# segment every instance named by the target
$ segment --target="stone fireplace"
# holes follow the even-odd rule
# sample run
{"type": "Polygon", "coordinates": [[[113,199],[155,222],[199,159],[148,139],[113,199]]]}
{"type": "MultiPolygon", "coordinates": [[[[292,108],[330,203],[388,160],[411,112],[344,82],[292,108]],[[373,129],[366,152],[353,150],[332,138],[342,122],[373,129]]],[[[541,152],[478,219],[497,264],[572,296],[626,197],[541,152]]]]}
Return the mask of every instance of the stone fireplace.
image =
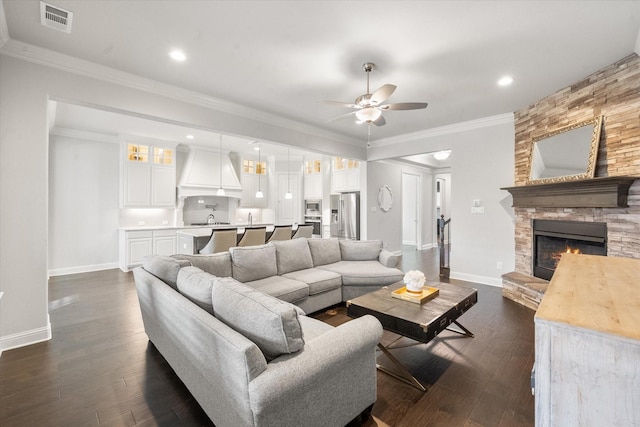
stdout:
{"type": "MultiPolygon", "coordinates": [[[[514,188],[526,189],[529,170],[529,154],[533,137],[601,115],[604,119],[595,174],[596,179],[614,179],[618,177],[630,177],[628,191],[623,204],[598,206],[562,206],[562,202],[554,206],[514,205],[515,221],[515,271],[503,275],[503,295],[535,310],[549,282],[534,275],[534,221],[560,220],[581,223],[606,225],[604,240],[606,244],[605,253],[609,256],[640,258],[640,180],[633,180],[640,177],[640,58],[633,54],[557,92],[520,111],[515,113],[515,167],[514,188]]],[[[566,182],[567,189],[571,189],[571,182],[566,182]]]]}

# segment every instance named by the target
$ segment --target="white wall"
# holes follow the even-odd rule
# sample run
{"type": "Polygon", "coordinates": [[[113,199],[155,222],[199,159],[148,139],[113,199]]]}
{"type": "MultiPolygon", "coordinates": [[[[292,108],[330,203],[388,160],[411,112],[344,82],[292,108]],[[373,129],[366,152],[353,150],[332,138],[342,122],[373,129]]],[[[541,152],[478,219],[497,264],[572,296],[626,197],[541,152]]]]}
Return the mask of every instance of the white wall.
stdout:
{"type": "Polygon", "coordinates": [[[376,161],[367,163],[367,192],[369,204],[361,204],[361,210],[366,208],[367,224],[367,234],[366,239],[377,240],[382,240],[388,250],[398,252],[402,250],[403,228],[402,197],[403,199],[402,174],[405,172],[418,175],[422,184],[422,196],[417,208],[422,211],[419,219],[422,224],[421,234],[423,247],[435,241],[434,228],[429,225],[434,222],[433,208],[433,196],[434,186],[431,172],[403,165],[396,162],[376,161]],[[382,212],[377,205],[377,197],[379,188],[384,185],[389,185],[393,195],[393,204],[390,212],[382,212]],[[376,207],[376,212],[371,211],[372,207],[376,207]]]}
{"type": "Polygon", "coordinates": [[[48,266],[50,275],[67,274],[75,272],[117,267],[118,263],[119,189],[119,147],[117,143],[112,143],[78,139],[55,135],[51,135],[49,150],[49,227],[48,266]]]}
{"type": "Polygon", "coordinates": [[[501,286],[501,274],[514,270],[514,215],[509,194],[499,188],[512,185],[514,174],[514,131],[513,116],[509,114],[427,132],[398,143],[381,144],[369,150],[369,160],[392,158],[442,150],[451,149],[451,195],[449,201],[451,224],[451,277],[475,282],[501,286]],[[471,208],[474,199],[480,200],[485,214],[471,214],[471,208]],[[502,262],[502,270],[497,270],[497,262],[502,262]]]}
{"type": "Polygon", "coordinates": [[[48,133],[47,104],[49,99],[109,109],[118,112],[130,112],[141,116],[193,127],[288,144],[302,148],[316,150],[320,147],[345,157],[364,158],[364,150],[324,134],[302,126],[295,129],[287,128],[284,123],[271,123],[257,118],[221,111],[223,106],[203,96],[76,60],[69,66],[68,58],[49,53],[46,60],[58,61],[55,67],[40,65],[40,60],[26,61],[4,53],[22,57],[37,56],[27,44],[16,50],[8,41],[0,58],[0,213],[0,292],[5,292],[0,304],[0,350],[29,344],[50,338],[47,281],[48,259],[48,133]]]}

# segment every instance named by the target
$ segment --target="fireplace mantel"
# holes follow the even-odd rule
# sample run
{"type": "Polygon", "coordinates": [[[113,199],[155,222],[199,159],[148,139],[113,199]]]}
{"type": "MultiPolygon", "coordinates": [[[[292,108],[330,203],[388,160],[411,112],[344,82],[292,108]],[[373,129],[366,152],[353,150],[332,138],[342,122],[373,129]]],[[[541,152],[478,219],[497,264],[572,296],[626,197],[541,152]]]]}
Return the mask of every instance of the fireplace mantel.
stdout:
{"type": "Polygon", "coordinates": [[[629,188],[638,177],[620,176],[618,177],[608,177],[544,184],[529,185],[500,188],[510,192],[513,198],[513,207],[545,207],[568,208],[605,208],[628,207],[627,201],[629,188]]]}

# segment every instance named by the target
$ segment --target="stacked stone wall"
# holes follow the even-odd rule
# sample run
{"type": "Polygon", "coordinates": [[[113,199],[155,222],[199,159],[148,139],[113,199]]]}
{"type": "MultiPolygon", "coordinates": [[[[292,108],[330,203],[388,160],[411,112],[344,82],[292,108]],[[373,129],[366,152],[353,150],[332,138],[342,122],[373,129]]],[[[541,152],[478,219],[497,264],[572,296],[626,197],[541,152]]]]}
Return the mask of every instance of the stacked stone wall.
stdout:
{"type": "MultiPolygon", "coordinates": [[[[595,177],[620,176],[640,176],[640,56],[632,54],[576,83],[542,99],[533,105],[515,113],[515,185],[526,185],[529,168],[529,157],[532,141],[534,137],[601,115],[605,118],[599,148],[595,177]]],[[[607,222],[608,255],[635,258],[640,258],[640,181],[636,181],[630,189],[627,208],[515,208],[515,234],[516,272],[532,275],[532,220],[537,218],[598,222],[607,222]]]]}

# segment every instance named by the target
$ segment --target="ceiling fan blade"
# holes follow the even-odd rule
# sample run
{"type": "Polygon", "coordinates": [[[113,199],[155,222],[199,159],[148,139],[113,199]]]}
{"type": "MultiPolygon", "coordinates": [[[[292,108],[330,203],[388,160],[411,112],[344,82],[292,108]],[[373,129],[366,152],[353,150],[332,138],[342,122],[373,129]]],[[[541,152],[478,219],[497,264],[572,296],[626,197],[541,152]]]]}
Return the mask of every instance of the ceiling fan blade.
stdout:
{"type": "Polygon", "coordinates": [[[386,121],[382,115],[379,118],[371,123],[375,124],[374,125],[378,126],[382,126],[386,124],[386,121]]]}
{"type": "Polygon", "coordinates": [[[395,90],[397,86],[389,84],[385,84],[374,92],[371,96],[370,100],[372,104],[378,105],[384,101],[389,97],[390,97],[395,90]]]}
{"type": "Polygon", "coordinates": [[[335,117],[327,121],[327,123],[329,123],[340,119],[346,117],[350,116],[355,115],[356,111],[352,111],[354,112],[349,112],[335,117]]]}
{"type": "Polygon", "coordinates": [[[406,103],[398,103],[383,105],[379,106],[380,109],[389,110],[408,110],[423,109],[427,107],[428,103],[424,102],[408,102],[406,103]]]}
{"type": "Polygon", "coordinates": [[[337,101],[321,101],[324,103],[329,105],[342,107],[351,108],[360,108],[360,107],[354,104],[337,101]]]}

